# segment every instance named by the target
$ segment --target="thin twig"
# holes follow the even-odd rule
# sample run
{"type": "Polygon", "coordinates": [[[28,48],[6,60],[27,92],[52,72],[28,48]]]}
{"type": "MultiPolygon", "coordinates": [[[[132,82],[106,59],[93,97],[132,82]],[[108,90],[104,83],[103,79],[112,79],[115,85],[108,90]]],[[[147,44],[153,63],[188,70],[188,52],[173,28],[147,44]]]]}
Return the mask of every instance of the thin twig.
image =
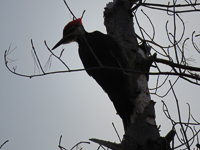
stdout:
{"type": "Polygon", "coordinates": [[[122,142],[120,137],[117,131],[113,122],[112,123],[113,127],[118,137],[120,142],[122,142]]]}
{"type": "Polygon", "coordinates": [[[32,48],[38,63],[43,74],[45,74],[44,70],[43,70],[42,66],[38,57],[35,49],[33,43],[32,39],[31,38],[31,42],[32,48]]]}
{"type": "Polygon", "coordinates": [[[4,57],[5,64],[8,70],[14,74],[24,77],[28,77],[30,78],[34,77],[47,75],[52,74],[62,73],[69,72],[74,72],[88,70],[103,69],[107,69],[118,70],[125,71],[131,73],[145,74],[150,75],[168,75],[183,76],[198,80],[200,80],[200,77],[191,75],[190,74],[182,73],[182,74],[170,72],[147,72],[132,70],[120,68],[112,67],[105,67],[107,66],[99,67],[90,68],[80,69],[68,70],[58,71],[48,72],[44,74],[28,75],[21,74],[16,72],[12,70],[8,67],[8,63],[6,58],[6,54],[7,50],[6,52],[5,50],[4,57]]]}
{"type": "Polygon", "coordinates": [[[161,101],[163,104],[163,105],[162,109],[165,115],[171,122],[174,127],[175,122],[171,117],[167,106],[163,100],[161,101]]]}
{"type": "Polygon", "coordinates": [[[72,15],[74,19],[75,18],[77,20],[76,16],[74,15],[70,8],[65,0],[63,0],[69,11],[72,15]]]}
{"type": "Polygon", "coordinates": [[[69,70],[67,71],[72,71],[70,69],[62,59],[61,60],[61,56],[64,50],[61,51],[60,56],[60,57],[59,57],[53,53],[53,52],[48,46],[46,42],[47,41],[44,41],[45,45],[51,54],[55,57],[60,61],[61,61],[61,63],[69,70]]]}
{"type": "Polygon", "coordinates": [[[155,28],[149,16],[142,10],[141,10],[144,15],[146,16],[150,23],[152,27],[153,31],[153,35],[151,39],[153,42],[155,35],[155,28]]]}
{"type": "Polygon", "coordinates": [[[199,48],[196,44],[195,42],[194,44],[194,35],[195,31],[193,31],[192,35],[192,39],[191,40],[194,48],[195,48],[198,53],[200,53],[200,49],[199,48]]]}
{"type": "Polygon", "coordinates": [[[180,110],[178,100],[175,93],[171,83],[171,81],[169,81],[170,85],[172,89],[173,94],[176,101],[177,106],[178,116],[180,124],[180,125],[182,129],[186,144],[186,146],[188,149],[189,150],[190,150],[190,146],[189,145],[187,136],[185,132],[183,131],[185,131],[181,120],[180,110]]]}
{"type": "MultiPolygon", "coordinates": [[[[160,95],[156,94],[158,97],[163,98],[166,96],[167,96],[171,89],[171,86],[164,95],[160,95]]],[[[176,77],[178,78],[174,81],[173,86],[175,85],[180,77],[176,77]]],[[[169,76],[169,75],[168,74],[168,76],[169,76]]],[[[167,81],[167,80],[166,79],[166,81],[167,81]]]]}
{"type": "MultiPolygon", "coordinates": [[[[188,107],[188,119],[187,124],[189,124],[190,120],[191,112],[190,111],[190,107],[189,103],[187,103],[188,107]]],[[[184,132],[187,132],[188,126],[186,124],[186,128],[184,132]]]]}
{"type": "Polygon", "coordinates": [[[188,4],[179,4],[173,5],[175,4],[171,5],[169,5],[154,3],[141,3],[142,6],[155,6],[168,8],[179,7],[189,7],[194,5],[198,6],[196,5],[200,5],[200,3],[188,4]]]}
{"type": "Polygon", "coordinates": [[[61,145],[62,135],[61,135],[59,140],[59,144],[58,147],[62,150],[68,150],[62,146],[61,145]]]}
{"type": "MultiPolygon", "coordinates": [[[[187,142],[191,142],[189,141],[193,140],[194,137],[198,135],[199,132],[200,134],[200,130],[198,130],[195,135],[192,136],[187,142]]],[[[186,143],[185,141],[184,143],[179,145],[173,148],[176,149],[186,144],[186,143]]]]}
{"type": "Polygon", "coordinates": [[[10,141],[8,140],[7,140],[2,144],[0,145],[0,149],[8,142],[10,141]]]}
{"type": "Polygon", "coordinates": [[[96,149],[99,150],[101,148],[105,150],[106,150],[103,146],[99,144],[98,148],[96,149]]]}
{"type": "Polygon", "coordinates": [[[83,143],[88,144],[90,144],[90,142],[82,141],[73,146],[70,150],[74,149],[74,148],[83,143]]]}
{"type": "Polygon", "coordinates": [[[160,63],[162,63],[170,66],[173,67],[185,69],[193,71],[200,71],[200,68],[196,67],[188,66],[174,63],[174,62],[162,59],[158,58],[157,59],[156,57],[155,62],[160,63]]]}
{"type": "Polygon", "coordinates": [[[86,10],[84,10],[82,14],[81,19],[81,21],[83,17],[86,10]]]}

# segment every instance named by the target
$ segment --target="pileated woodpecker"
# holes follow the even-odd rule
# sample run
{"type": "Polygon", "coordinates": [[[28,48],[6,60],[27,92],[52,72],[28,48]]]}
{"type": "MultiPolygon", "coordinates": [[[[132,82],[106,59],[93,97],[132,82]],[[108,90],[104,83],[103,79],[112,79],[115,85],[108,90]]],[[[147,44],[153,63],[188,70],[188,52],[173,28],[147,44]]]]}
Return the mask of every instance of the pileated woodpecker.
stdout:
{"type": "Polygon", "coordinates": [[[85,69],[88,74],[93,77],[96,81],[103,89],[106,92],[113,103],[117,112],[122,119],[124,124],[125,130],[130,121],[130,115],[132,111],[133,107],[131,103],[127,99],[127,94],[124,89],[124,83],[126,76],[122,70],[118,69],[109,69],[104,67],[122,68],[116,56],[114,55],[115,51],[119,51],[120,47],[118,43],[110,36],[102,33],[98,31],[95,31],[91,33],[86,32],[83,26],[80,18],[70,22],[64,27],[63,32],[63,37],[52,49],[52,50],[56,48],[62,44],[67,44],[74,41],[78,43],[79,47],[79,55],[85,69]]]}

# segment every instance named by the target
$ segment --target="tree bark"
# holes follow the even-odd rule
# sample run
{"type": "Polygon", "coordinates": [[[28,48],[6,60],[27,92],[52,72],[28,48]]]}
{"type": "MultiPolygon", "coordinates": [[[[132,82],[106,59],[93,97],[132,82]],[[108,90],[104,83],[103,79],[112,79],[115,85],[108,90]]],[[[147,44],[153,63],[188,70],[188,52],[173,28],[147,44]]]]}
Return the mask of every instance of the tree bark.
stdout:
{"type": "MultiPolygon", "coordinates": [[[[134,73],[127,73],[127,81],[124,85],[124,92],[128,93],[128,100],[134,105],[132,112],[129,123],[128,128],[125,128],[125,134],[123,140],[121,144],[117,144],[112,147],[110,142],[108,143],[105,141],[95,139],[91,139],[93,141],[106,146],[113,149],[128,150],[151,150],[155,149],[164,150],[169,149],[170,140],[166,140],[166,138],[160,137],[159,131],[156,124],[155,119],[154,104],[156,103],[151,100],[149,91],[148,86],[148,75],[144,74],[134,73]]],[[[105,8],[104,15],[104,23],[106,27],[108,35],[110,35],[122,46],[122,51],[117,52],[120,63],[124,69],[143,72],[148,72],[150,66],[152,62],[149,56],[149,49],[145,48],[143,49],[139,48],[133,25],[133,17],[131,9],[132,5],[139,0],[132,0],[126,1],[122,0],[118,0],[113,2],[108,3],[105,8]]]]}

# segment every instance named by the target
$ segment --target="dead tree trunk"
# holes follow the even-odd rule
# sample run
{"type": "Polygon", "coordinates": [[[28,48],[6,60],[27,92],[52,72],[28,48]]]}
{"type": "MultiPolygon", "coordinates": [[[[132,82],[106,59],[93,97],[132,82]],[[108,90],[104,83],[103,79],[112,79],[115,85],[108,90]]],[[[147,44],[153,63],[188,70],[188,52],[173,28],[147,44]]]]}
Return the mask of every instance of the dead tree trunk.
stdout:
{"type": "MultiPolygon", "coordinates": [[[[124,91],[129,93],[128,99],[133,105],[132,113],[130,119],[128,126],[125,130],[125,134],[122,143],[117,145],[113,143],[102,141],[94,141],[106,146],[112,149],[129,150],[163,150],[170,149],[169,146],[171,136],[161,137],[160,136],[155,120],[154,102],[151,100],[148,87],[148,75],[140,72],[149,72],[149,68],[152,62],[152,57],[154,56],[149,57],[149,49],[145,48],[143,49],[139,48],[133,25],[133,17],[132,13],[131,8],[133,4],[137,0],[131,0],[127,1],[121,0],[117,0],[116,2],[112,2],[108,3],[105,9],[104,14],[105,19],[104,23],[107,29],[107,33],[115,38],[122,47],[124,51],[118,52],[119,60],[123,68],[135,71],[133,72],[127,72],[127,81],[124,86],[124,91]]],[[[173,130],[170,134],[174,135],[173,130]]],[[[124,101],[125,99],[121,100],[124,101]]]]}

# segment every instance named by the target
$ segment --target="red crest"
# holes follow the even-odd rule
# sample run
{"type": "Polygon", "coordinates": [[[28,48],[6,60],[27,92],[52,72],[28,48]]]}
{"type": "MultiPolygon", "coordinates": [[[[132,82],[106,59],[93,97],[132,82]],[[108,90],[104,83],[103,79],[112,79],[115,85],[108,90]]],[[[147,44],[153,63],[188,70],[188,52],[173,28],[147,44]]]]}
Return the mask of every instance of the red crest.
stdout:
{"type": "Polygon", "coordinates": [[[72,21],[68,23],[65,27],[65,28],[69,28],[75,25],[80,23],[82,26],[82,23],[81,18],[79,18],[77,19],[72,21]]]}

